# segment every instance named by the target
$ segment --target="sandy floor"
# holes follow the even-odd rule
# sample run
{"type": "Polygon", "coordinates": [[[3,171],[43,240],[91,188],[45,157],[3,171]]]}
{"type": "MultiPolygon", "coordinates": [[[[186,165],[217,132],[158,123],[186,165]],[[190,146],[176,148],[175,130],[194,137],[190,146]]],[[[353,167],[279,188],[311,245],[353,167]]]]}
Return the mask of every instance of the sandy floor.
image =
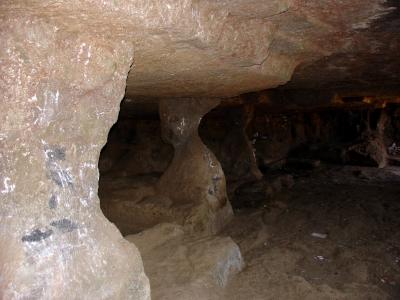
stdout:
{"type": "MultiPolygon", "coordinates": [[[[294,186],[289,190],[284,190],[268,200],[263,200],[257,208],[244,208],[235,211],[235,219],[221,235],[230,236],[240,247],[246,266],[244,270],[230,281],[223,292],[223,296],[215,296],[219,299],[272,299],[276,300],[307,299],[400,299],[400,166],[383,169],[354,167],[336,167],[321,167],[316,170],[294,174],[294,186]]],[[[136,179],[121,179],[103,178],[100,193],[103,198],[124,199],[135,192],[135,185],[144,185],[136,179]]]]}
{"type": "Polygon", "coordinates": [[[292,189],[279,194],[272,200],[264,202],[261,209],[244,209],[237,211],[235,220],[223,234],[229,235],[239,244],[247,266],[243,272],[235,277],[225,289],[225,299],[394,299],[400,299],[400,168],[391,168],[383,169],[352,167],[333,167],[298,176],[292,189]],[[321,234],[321,237],[312,237],[313,233],[321,234]]]}

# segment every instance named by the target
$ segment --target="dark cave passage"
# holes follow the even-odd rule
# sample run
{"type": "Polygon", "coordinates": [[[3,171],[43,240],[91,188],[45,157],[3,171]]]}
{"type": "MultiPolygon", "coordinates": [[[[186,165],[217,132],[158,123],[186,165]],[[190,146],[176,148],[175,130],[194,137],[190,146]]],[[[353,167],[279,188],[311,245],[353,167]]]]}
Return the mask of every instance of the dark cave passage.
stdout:
{"type": "MultiPolygon", "coordinates": [[[[400,251],[397,215],[400,211],[400,204],[396,196],[399,192],[400,170],[396,165],[400,156],[393,146],[399,144],[399,108],[395,103],[384,107],[365,106],[361,107],[328,107],[311,110],[275,110],[264,104],[227,105],[223,102],[203,116],[199,128],[199,134],[204,144],[215,154],[225,174],[227,194],[235,215],[234,219],[224,224],[221,234],[231,237],[238,244],[249,267],[236,276],[223,293],[217,292],[219,298],[235,299],[234,295],[250,298],[268,294],[271,299],[287,293],[281,290],[282,285],[295,285],[300,294],[286,294],[294,299],[303,293],[315,298],[323,297],[327,291],[320,291],[317,287],[324,283],[337,295],[343,293],[352,299],[381,293],[379,289],[392,296],[398,295],[399,287],[397,283],[400,251]],[[268,265],[275,260],[274,274],[267,275],[262,267],[268,265]],[[254,276],[267,279],[267,284],[252,280],[254,276]],[[243,290],[243,282],[249,282],[251,289],[243,290]],[[382,268],[389,260],[392,267],[382,268]],[[273,284],[279,278],[281,285],[273,284]]],[[[124,100],[119,119],[110,132],[107,145],[102,152],[99,163],[101,173],[99,193],[104,214],[131,240],[144,249],[144,263],[151,266],[150,280],[156,282],[157,295],[173,293],[174,289],[159,281],[158,270],[155,266],[161,254],[158,250],[147,250],[148,244],[144,237],[171,238],[173,242],[167,240],[164,245],[178,247],[174,237],[176,232],[185,231],[185,222],[160,211],[174,209],[166,195],[150,196],[173,160],[174,148],[162,138],[162,129],[157,102],[143,106],[124,100]],[[145,236],[138,241],[137,233],[147,229],[145,236]]],[[[191,282],[186,280],[184,284],[174,288],[181,289],[191,282]]],[[[192,206],[183,206],[188,214],[192,206]]]]}

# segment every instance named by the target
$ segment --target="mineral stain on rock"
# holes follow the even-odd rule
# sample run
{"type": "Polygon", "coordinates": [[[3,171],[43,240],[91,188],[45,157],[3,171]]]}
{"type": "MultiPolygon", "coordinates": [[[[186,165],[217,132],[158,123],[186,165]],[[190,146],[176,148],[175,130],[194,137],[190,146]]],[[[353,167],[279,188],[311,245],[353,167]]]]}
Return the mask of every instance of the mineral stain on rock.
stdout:
{"type": "Polygon", "coordinates": [[[66,154],[65,155],[65,150],[64,148],[58,147],[57,146],[50,149],[46,150],[46,154],[48,159],[52,161],[61,160],[65,160],[66,154]]]}
{"type": "Polygon", "coordinates": [[[42,231],[38,229],[35,229],[29,234],[23,236],[21,240],[24,242],[37,242],[45,239],[49,237],[53,234],[53,230],[50,229],[45,231],[42,231]]]}
{"type": "Polygon", "coordinates": [[[48,161],[47,166],[49,173],[48,177],[59,186],[64,188],[65,187],[73,185],[71,176],[67,170],[63,169],[58,163],[58,161],[64,161],[66,157],[65,148],[54,146],[44,150],[48,161]]]}
{"type": "Polygon", "coordinates": [[[50,225],[60,230],[64,233],[70,232],[76,229],[77,228],[77,224],[68,219],[64,218],[59,220],[53,221],[50,224],[50,225]]]}
{"type": "Polygon", "coordinates": [[[51,180],[61,187],[71,186],[73,185],[71,176],[70,175],[68,172],[69,171],[64,170],[58,171],[51,169],[49,172],[49,176],[51,180]]]}
{"type": "Polygon", "coordinates": [[[50,209],[56,209],[58,205],[57,197],[54,195],[53,194],[49,200],[48,204],[50,209]]]}

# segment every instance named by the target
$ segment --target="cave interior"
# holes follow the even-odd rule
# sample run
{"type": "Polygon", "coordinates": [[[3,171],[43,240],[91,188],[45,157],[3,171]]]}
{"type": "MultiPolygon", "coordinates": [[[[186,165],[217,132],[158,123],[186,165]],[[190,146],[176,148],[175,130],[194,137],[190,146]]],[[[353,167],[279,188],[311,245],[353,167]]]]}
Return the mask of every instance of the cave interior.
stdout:
{"type": "Polygon", "coordinates": [[[10,1],[0,2],[0,40],[4,46],[0,51],[0,273],[0,299],[164,299],[169,300],[274,299],[400,299],[400,44],[400,3],[395,0],[323,1],[317,0],[261,0],[81,1],[10,1]]]}

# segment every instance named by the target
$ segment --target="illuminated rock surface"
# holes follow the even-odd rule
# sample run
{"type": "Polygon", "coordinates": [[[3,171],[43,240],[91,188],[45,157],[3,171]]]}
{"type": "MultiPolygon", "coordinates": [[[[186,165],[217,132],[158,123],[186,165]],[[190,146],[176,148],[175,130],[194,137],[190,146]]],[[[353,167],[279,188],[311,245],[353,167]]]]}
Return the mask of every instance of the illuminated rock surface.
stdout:
{"type": "Polygon", "coordinates": [[[234,275],[241,271],[244,266],[243,260],[238,246],[228,237],[213,237],[199,238],[189,235],[185,235],[182,226],[163,223],[136,235],[130,235],[125,238],[136,244],[142,254],[145,268],[150,280],[152,288],[152,299],[184,300],[189,299],[207,299],[214,300],[221,299],[221,292],[234,275]]]}
{"type": "MultiPolygon", "coordinates": [[[[174,146],[174,155],[171,161],[160,178],[152,174],[145,174],[141,176],[124,176],[114,181],[116,175],[111,176],[111,180],[105,180],[101,193],[103,201],[102,208],[105,213],[121,230],[123,234],[136,233],[162,222],[176,223],[184,226],[186,231],[202,234],[216,234],[234,217],[226,191],[226,185],[224,173],[216,157],[204,144],[198,134],[198,126],[203,116],[220,102],[215,99],[165,99],[160,102],[161,135],[164,141],[174,146]]],[[[147,143],[141,147],[145,149],[151,144],[147,143]]],[[[168,156],[158,158],[162,161],[168,156]]]]}
{"type": "Polygon", "coordinates": [[[175,154],[171,164],[161,177],[157,187],[159,193],[170,198],[174,207],[180,207],[187,211],[187,216],[184,216],[183,225],[191,231],[199,231],[216,233],[229,222],[233,214],[226,192],[225,176],[219,163],[215,156],[203,143],[198,134],[198,127],[203,116],[214,107],[218,105],[219,101],[212,99],[181,99],[175,100],[167,99],[160,102],[160,114],[163,139],[172,144],[175,150],[175,154]]]}
{"type": "Polygon", "coordinates": [[[0,39],[2,44],[1,50],[0,111],[1,130],[0,141],[0,245],[0,299],[149,299],[150,291],[138,250],[123,239],[116,227],[107,221],[101,212],[97,195],[98,175],[97,163],[100,151],[106,140],[108,130],[117,118],[119,103],[124,94],[125,82],[133,55],[132,46],[117,35],[119,27],[110,27],[115,30],[115,38],[107,37],[89,23],[82,22],[70,25],[77,20],[68,15],[41,16],[39,11],[4,11],[2,6],[0,39]]]}
{"type": "MultiPolygon", "coordinates": [[[[198,120],[216,104],[209,102],[210,97],[227,97],[279,86],[293,79],[286,88],[352,88],[391,86],[399,84],[399,35],[396,18],[397,1],[371,0],[340,1],[300,0],[270,1],[212,0],[128,0],[17,1],[5,0],[0,3],[0,124],[0,285],[1,297],[7,299],[78,299],[149,299],[150,290],[138,251],[124,240],[118,230],[105,219],[100,209],[97,195],[99,154],[111,126],[116,120],[120,102],[125,92],[128,96],[145,99],[153,97],[197,97],[184,99],[185,104],[177,105],[176,100],[160,106],[179,121],[187,120],[190,126],[187,130],[165,124],[168,130],[177,130],[169,137],[176,151],[173,161],[157,187],[141,192],[149,196],[162,192],[175,204],[190,204],[189,214],[184,217],[186,225],[196,231],[217,232],[229,219],[231,212],[224,185],[224,176],[218,162],[197,136],[198,120]],[[189,202],[197,191],[197,198],[205,201],[189,202]],[[181,179],[192,187],[181,187],[181,179]]],[[[286,99],[279,104],[292,104],[286,99]]]]}

